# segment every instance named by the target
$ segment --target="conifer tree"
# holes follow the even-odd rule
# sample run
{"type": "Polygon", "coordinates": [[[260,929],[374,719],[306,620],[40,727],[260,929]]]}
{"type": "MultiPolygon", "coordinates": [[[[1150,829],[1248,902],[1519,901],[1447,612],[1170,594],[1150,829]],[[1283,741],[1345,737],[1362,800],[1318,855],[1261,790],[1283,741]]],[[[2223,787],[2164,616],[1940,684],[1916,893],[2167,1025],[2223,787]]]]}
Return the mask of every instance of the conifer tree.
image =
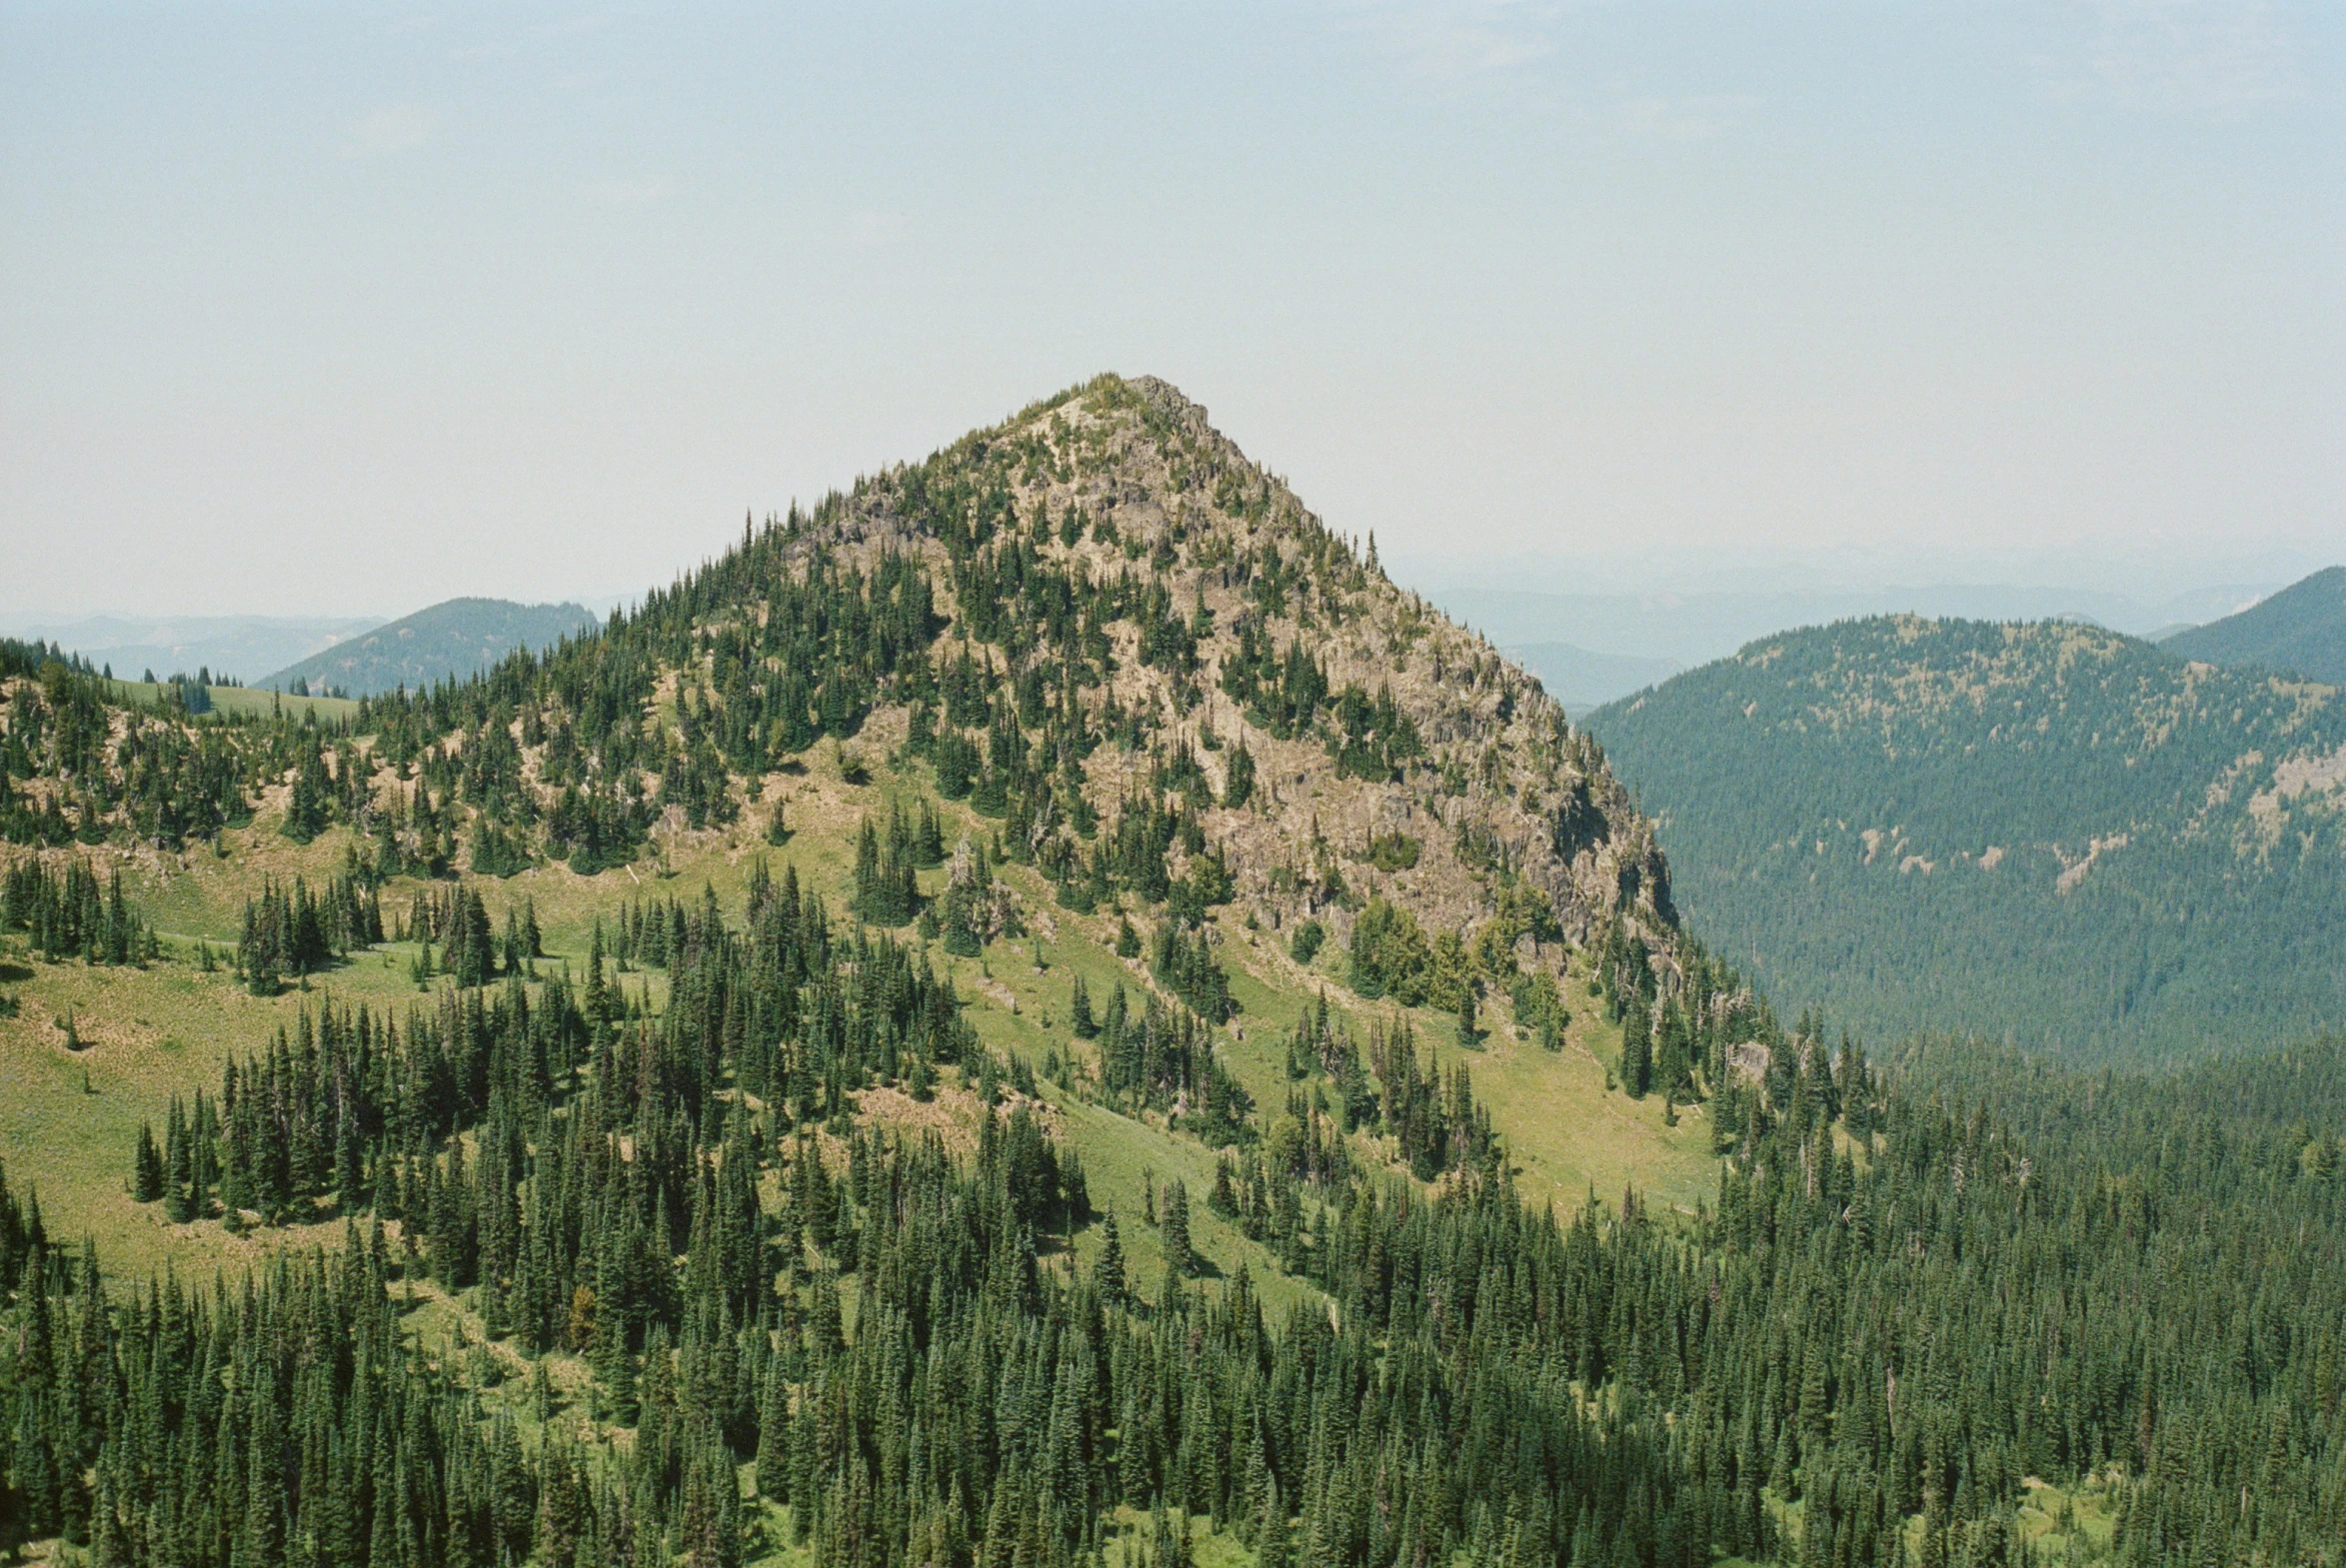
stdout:
{"type": "Polygon", "coordinates": [[[1235,809],[1245,806],[1252,798],[1255,787],[1255,767],[1253,759],[1242,738],[1229,756],[1221,803],[1225,808],[1235,809]]]}
{"type": "Polygon", "coordinates": [[[1190,1243],[1188,1202],[1184,1183],[1176,1179],[1165,1187],[1161,1221],[1161,1240],[1168,1269],[1176,1275],[1185,1277],[1195,1272],[1197,1260],[1190,1243]]]}
{"type": "Polygon", "coordinates": [[[166,1190],[166,1173],[162,1155],[156,1144],[151,1124],[143,1120],[139,1130],[134,1167],[133,1192],[134,1200],[140,1203],[152,1202],[162,1197],[166,1190]]]}
{"type": "Polygon", "coordinates": [[[1642,1001],[1634,1001],[1628,1008],[1622,1019],[1623,1037],[1620,1072],[1623,1087],[1630,1098],[1641,1098],[1650,1090],[1652,1079],[1652,1061],[1649,1011],[1642,1001]]]}
{"type": "Polygon", "coordinates": [[[195,1214],[189,1191],[193,1176],[191,1138],[179,1097],[173,1095],[167,1116],[165,1189],[166,1215],[173,1223],[187,1223],[195,1214]]]}
{"type": "Polygon", "coordinates": [[[1094,1279],[1104,1301],[1112,1307],[1123,1304],[1127,1296],[1126,1262],[1116,1213],[1112,1205],[1103,1218],[1100,1254],[1094,1268],[1094,1279]]]}

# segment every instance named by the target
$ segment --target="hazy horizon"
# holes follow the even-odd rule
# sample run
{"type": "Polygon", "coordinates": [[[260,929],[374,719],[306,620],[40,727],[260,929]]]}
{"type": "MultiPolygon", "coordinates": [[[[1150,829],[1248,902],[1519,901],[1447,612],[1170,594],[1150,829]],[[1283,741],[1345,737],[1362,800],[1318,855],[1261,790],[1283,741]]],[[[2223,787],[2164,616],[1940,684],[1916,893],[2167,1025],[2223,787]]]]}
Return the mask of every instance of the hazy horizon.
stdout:
{"type": "MultiPolygon", "coordinates": [[[[1615,558],[1510,556],[1456,560],[1436,555],[1383,550],[1379,559],[1394,582],[1430,597],[1483,593],[1559,599],[1598,598],[1667,604],[1694,598],[1762,598],[1795,595],[1875,597],[1890,607],[1901,597],[1971,593],[2051,600],[2067,594],[2079,600],[2078,613],[2093,616],[2091,600],[2121,601],[2144,612],[2173,611],[2163,619],[2113,627],[2133,632],[2174,620],[2207,620],[2239,610],[2327,566],[2346,563],[2346,546],[2326,557],[2310,551],[2238,557],[2218,562],[2164,563],[2155,575],[2113,560],[2105,573],[2077,563],[2053,572],[1965,570],[1961,564],[1904,563],[1869,572],[1833,574],[1813,571],[1810,560],[1792,552],[1774,560],[1748,560],[1733,570],[1674,571],[1666,564],[1642,566],[1615,558]]],[[[699,557],[665,577],[624,590],[493,594],[465,587],[426,602],[387,604],[327,602],[287,609],[278,595],[255,595],[257,604],[194,612],[112,599],[58,608],[0,600],[0,635],[49,637],[64,629],[100,622],[154,626],[224,620],[299,627],[330,622],[371,627],[400,619],[451,599],[481,597],[532,605],[578,604],[601,614],[636,604],[646,592],[701,564],[699,557]]]]}
{"type": "Polygon", "coordinates": [[[912,458],[1103,369],[1166,376],[1344,533],[1375,533],[1388,556],[1555,561],[1653,579],[1759,562],[1944,560],[1959,578],[2028,552],[2199,578],[2227,563],[2319,558],[2346,530],[2346,16],[2311,4],[2104,3],[1995,10],[1332,1],[1266,9],[1098,14],[1052,6],[871,8],[817,17],[760,10],[0,7],[0,533],[6,614],[401,613],[462,593],[538,602],[637,594],[726,547],[742,521],[912,458]]]}
{"type": "MultiPolygon", "coordinates": [[[[1733,653],[1754,639],[1829,622],[1889,613],[2009,621],[2081,617],[2132,636],[2157,637],[2237,613],[2307,574],[2253,583],[2204,581],[2165,597],[2134,597],[2116,585],[1928,580],[1859,582],[1824,571],[1701,575],[1625,582],[1614,572],[1555,562],[1503,564],[1503,574],[1425,557],[1399,557],[1387,562],[1392,576],[1517,660],[1576,712],[1733,653]]],[[[433,607],[417,606],[393,616],[340,619],[277,616],[36,618],[0,614],[0,634],[53,642],[126,679],[148,668],[165,675],[204,667],[251,686],[327,647],[433,607]]],[[[628,595],[576,599],[599,616],[638,599],[628,595]]]]}

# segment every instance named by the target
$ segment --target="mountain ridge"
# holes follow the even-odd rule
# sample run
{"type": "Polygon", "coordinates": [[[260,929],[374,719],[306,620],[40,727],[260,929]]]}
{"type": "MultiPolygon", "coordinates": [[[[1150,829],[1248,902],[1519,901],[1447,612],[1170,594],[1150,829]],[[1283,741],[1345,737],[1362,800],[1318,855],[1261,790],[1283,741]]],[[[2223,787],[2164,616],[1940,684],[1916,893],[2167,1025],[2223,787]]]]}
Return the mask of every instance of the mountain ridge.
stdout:
{"type": "Polygon", "coordinates": [[[97,667],[112,667],[117,677],[130,681],[151,670],[159,679],[194,678],[206,670],[220,683],[233,678],[250,684],[256,672],[293,664],[383,625],[383,618],[220,616],[129,616],[100,614],[69,622],[1,622],[9,635],[53,644],[97,667]]]}
{"type": "Polygon", "coordinates": [[[290,664],[251,686],[352,696],[379,696],[403,686],[419,691],[438,681],[475,675],[519,648],[540,649],[597,624],[594,614],[578,604],[528,605],[501,599],[459,596],[351,636],[290,664]]]}
{"type": "Polygon", "coordinates": [[[1822,1003],[1875,1034],[1969,1029],[2092,1057],[2206,1054],[2239,1031],[2290,1032],[2346,1018],[2338,975],[2346,961],[2346,710],[2330,687],[2190,663],[2138,641],[2074,623],[1996,624],[1886,616],[1785,633],[1588,717],[1612,763],[1662,824],[1683,901],[1711,938],[1774,992],[1822,1003]]]}
{"type": "Polygon", "coordinates": [[[2346,686],[2346,566],[2334,566],[2310,575],[2237,614],[2163,638],[2159,645],[2180,657],[2227,667],[2256,666],[2336,686],[2346,686]]]}

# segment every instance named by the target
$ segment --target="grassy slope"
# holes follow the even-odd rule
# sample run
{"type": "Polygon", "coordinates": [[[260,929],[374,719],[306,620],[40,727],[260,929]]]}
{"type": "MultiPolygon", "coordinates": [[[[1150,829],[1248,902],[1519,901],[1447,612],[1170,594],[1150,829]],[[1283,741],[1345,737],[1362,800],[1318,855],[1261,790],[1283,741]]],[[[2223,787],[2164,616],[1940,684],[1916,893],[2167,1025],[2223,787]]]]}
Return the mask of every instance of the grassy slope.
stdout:
{"type": "MultiPolygon", "coordinates": [[[[284,697],[265,689],[215,686],[207,688],[216,713],[254,717],[268,717],[276,704],[288,715],[314,714],[321,724],[348,720],[356,716],[359,706],[355,699],[284,697]]],[[[164,688],[163,684],[116,680],[107,683],[111,699],[133,708],[153,708],[164,688]]]]}
{"type": "MultiPolygon", "coordinates": [[[[111,1270],[140,1275],[166,1261],[201,1268],[251,1255],[291,1234],[231,1239],[213,1225],[174,1227],[127,1195],[130,1154],[141,1119],[160,1123],[171,1095],[216,1088],[225,1056],[259,1049],[317,993],[251,998],[225,969],[203,974],[189,958],[195,938],[233,942],[244,900],[268,876],[329,876],[347,841],[339,828],[303,847],[278,833],[279,812],[265,807],[251,827],[225,833],[220,857],[203,848],[163,865],[125,861],[126,882],[179,956],[142,970],[42,964],[8,941],[0,986],[21,996],[20,1015],[0,1022],[0,1154],[16,1187],[36,1185],[53,1234],[67,1241],[94,1235],[111,1270]],[[70,1008],[84,1050],[68,1052],[59,1022],[70,1008]]],[[[1715,1182],[1705,1126],[1694,1113],[1665,1129],[1659,1100],[1632,1102],[1603,1086],[1619,1037],[1583,996],[1562,1053],[1512,1039],[1503,1004],[1492,1004],[1486,1048],[1470,1058],[1477,1090],[1509,1144],[1525,1191],[1574,1206],[1592,1189],[1609,1199],[1631,1184],[1662,1202],[1690,1208],[1715,1182]]],[[[855,831],[867,809],[919,796],[927,772],[877,770],[868,785],[847,784],[828,758],[814,757],[806,773],[772,776],[743,820],[727,831],[666,837],[666,875],[645,863],[584,878],[557,864],[481,884],[494,922],[525,896],[536,903],[552,962],[584,963],[594,924],[632,897],[699,899],[706,883],[734,913],[760,856],[779,877],[786,862],[839,908],[846,904],[855,831]],[[785,799],[794,837],[778,850],[761,840],[769,800],[785,799]]],[[[1114,955],[1115,913],[1080,918],[1052,905],[1046,885],[1018,866],[1004,868],[1037,927],[1032,937],[996,944],[980,959],[932,956],[953,973],[983,1040],[1042,1066],[1050,1052],[1089,1061],[1092,1049],[1067,1027],[1073,980],[1081,973],[1099,1001],[1120,980],[1132,991],[1149,984],[1143,965],[1114,955]]],[[[1083,1157],[1096,1203],[1120,1211],[1135,1283],[1152,1292],[1163,1269],[1155,1234],[1141,1219],[1144,1180],[1184,1179],[1191,1189],[1197,1247],[1225,1275],[1245,1262],[1275,1310],[1303,1291],[1277,1275],[1265,1254],[1203,1208],[1214,1159],[1193,1140],[1046,1086],[1064,1133],[1083,1157]]],[[[1297,968],[1271,933],[1249,933],[1225,912],[1222,953],[1243,1012],[1220,1037],[1225,1061],[1263,1107],[1284,1099],[1284,1036],[1321,990],[1364,1039],[1372,1011],[1340,983],[1341,953],[1324,952],[1312,972],[1297,968]]],[[[334,997],[396,1007],[421,996],[407,976],[414,947],[390,943],[313,982],[334,997]]],[[[1460,1055],[1446,1017],[1421,1011],[1412,1022],[1445,1066],[1460,1055]]],[[[404,910],[416,884],[402,880],[384,890],[386,917],[404,910]]],[[[921,1117],[976,1115],[965,1097],[949,1094],[921,1117]]],[[[948,832],[993,826],[948,803],[948,832]]],[[[661,998],[661,976],[632,973],[622,983],[661,998]]],[[[893,1112],[914,1113],[901,1096],[882,1096],[893,1112]]],[[[925,891],[941,887],[943,871],[924,873],[925,891]]]]}

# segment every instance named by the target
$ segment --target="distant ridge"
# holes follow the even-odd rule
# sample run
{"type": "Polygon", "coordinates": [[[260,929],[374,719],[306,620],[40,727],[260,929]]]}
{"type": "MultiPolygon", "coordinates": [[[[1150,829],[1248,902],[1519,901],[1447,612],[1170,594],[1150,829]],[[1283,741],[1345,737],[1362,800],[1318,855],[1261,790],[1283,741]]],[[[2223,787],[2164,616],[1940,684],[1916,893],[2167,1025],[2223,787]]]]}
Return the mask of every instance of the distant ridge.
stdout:
{"type": "Polygon", "coordinates": [[[1671,660],[1598,653],[1568,642],[1543,642],[1508,647],[1502,651],[1539,679],[1546,690],[1570,712],[1579,712],[1621,698],[1677,675],[1684,667],[1671,660]]]}
{"type": "Polygon", "coordinates": [[[496,599],[456,598],[431,607],[296,662],[253,685],[290,692],[299,683],[312,693],[330,692],[357,697],[385,694],[403,686],[415,691],[440,680],[466,677],[488,668],[521,647],[544,648],[573,633],[598,624],[594,614],[578,604],[532,606],[496,599]]]}
{"type": "Polygon", "coordinates": [[[97,615],[70,622],[0,623],[0,633],[56,645],[87,660],[93,668],[111,668],[119,679],[138,680],[145,671],[162,678],[208,671],[215,681],[232,677],[249,682],[255,674],[304,660],[382,625],[382,618],[97,615]]]}
{"type": "Polygon", "coordinates": [[[2165,638],[2159,646],[2181,657],[2225,667],[2252,665],[2336,686],[2346,686],[2346,566],[2333,566],[2314,574],[2239,613],[2165,638]]]}
{"type": "Polygon", "coordinates": [[[1591,714],[1586,722],[1619,776],[1658,818],[1679,908],[1784,1004],[1816,1003],[1880,1040],[1933,1031],[1972,1033],[2091,1060],[2174,1061],[2252,1038],[2285,1038],[2346,1021],[2346,704],[2337,692],[2260,671],[2198,668],[2142,642],[2069,621],[2005,624],[1884,617],[1784,633],[1591,714]]]}

